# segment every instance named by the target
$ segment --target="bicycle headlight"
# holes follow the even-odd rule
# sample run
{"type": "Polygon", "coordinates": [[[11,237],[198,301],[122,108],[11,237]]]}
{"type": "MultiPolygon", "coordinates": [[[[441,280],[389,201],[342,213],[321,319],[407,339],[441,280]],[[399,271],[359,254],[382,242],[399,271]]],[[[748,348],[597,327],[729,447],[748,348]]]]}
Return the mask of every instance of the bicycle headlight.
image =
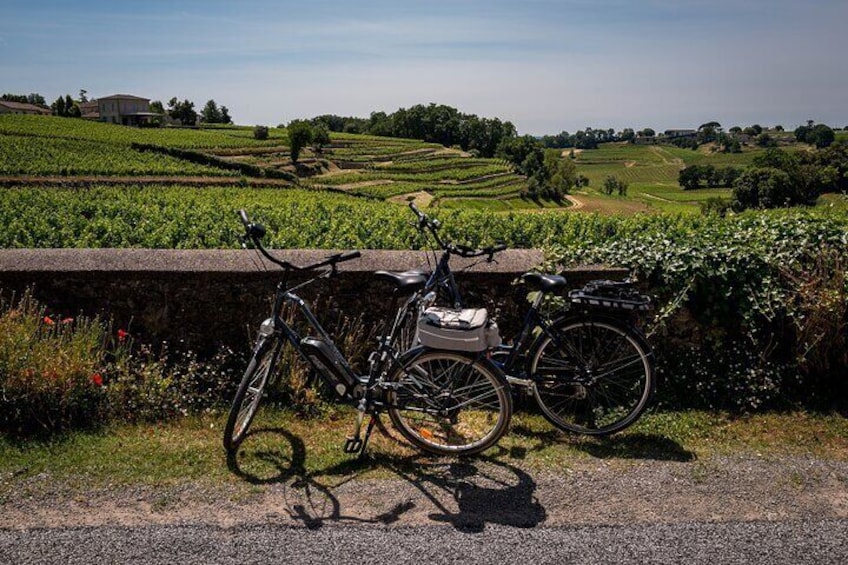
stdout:
{"type": "Polygon", "coordinates": [[[273,318],[268,318],[261,323],[259,331],[260,336],[267,337],[273,335],[275,327],[273,318]]]}

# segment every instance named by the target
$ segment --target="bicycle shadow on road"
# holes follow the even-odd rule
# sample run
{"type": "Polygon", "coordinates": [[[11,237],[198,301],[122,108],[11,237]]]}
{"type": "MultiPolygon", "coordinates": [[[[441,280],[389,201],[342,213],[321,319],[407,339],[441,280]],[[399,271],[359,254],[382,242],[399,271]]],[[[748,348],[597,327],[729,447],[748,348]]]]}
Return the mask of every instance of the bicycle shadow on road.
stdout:
{"type": "Polygon", "coordinates": [[[229,470],[238,477],[253,485],[266,485],[282,483],[293,478],[305,475],[305,467],[306,449],[302,439],[283,428],[257,428],[248,432],[238,450],[227,453],[227,465],[229,470]],[[267,435],[280,436],[283,442],[274,442],[275,448],[263,447],[264,442],[258,442],[260,447],[251,448],[248,458],[243,447],[245,443],[253,444],[257,438],[267,435]]]}
{"type": "Polygon", "coordinates": [[[429,458],[421,455],[397,455],[371,451],[365,458],[348,460],[314,472],[308,472],[305,465],[306,451],[303,441],[286,429],[253,429],[241,445],[250,451],[248,456],[240,457],[238,452],[227,456],[229,471],[252,485],[278,485],[284,497],[285,510],[290,518],[310,529],[317,529],[328,523],[356,522],[388,525],[400,521],[403,515],[414,511],[417,522],[448,523],[461,531],[480,532],[488,523],[523,528],[535,526],[545,521],[548,514],[535,496],[536,482],[528,473],[501,460],[507,452],[499,447],[500,454],[472,459],[449,460],[429,458]],[[389,470],[404,482],[399,485],[377,480],[366,486],[358,484],[346,489],[342,488],[363,473],[376,467],[389,470]],[[276,442],[277,448],[262,447],[269,442],[250,442],[264,435],[280,436],[284,441],[276,442]],[[379,512],[380,501],[371,498],[379,498],[392,506],[379,512]],[[332,477],[342,478],[330,485],[327,480],[332,477]],[[348,501],[344,507],[338,496],[348,501]]]}
{"type": "Polygon", "coordinates": [[[537,483],[527,472],[494,457],[483,456],[478,458],[447,462],[422,463],[418,461],[402,461],[400,465],[391,465],[392,470],[421,493],[433,506],[435,511],[428,514],[428,518],[434,522],[447,523],[462,531],[473,532],[482,531],[487,523],[524,528],[533,527],[545,521],[547,513],[535,495],[537,483]]]}
{"type": "MultiPolygon", "coordinates": [[[[638,459],[664,461],[689,462],[696,460],[696,454],[684,447],[676,441],[658,434],[636,433],[629,432],[608,437],[594,437],[567,435],[557,430],[547,430],[542,432],[520,425],[513,427],[512,432],[537,442],[524,452],[539,451],[556,444],[566,444],[597,458],[606,459],[618,458],[625,459],[638,459]]],[[[524,458],[512,451],[510,456],[524,458]]]]}

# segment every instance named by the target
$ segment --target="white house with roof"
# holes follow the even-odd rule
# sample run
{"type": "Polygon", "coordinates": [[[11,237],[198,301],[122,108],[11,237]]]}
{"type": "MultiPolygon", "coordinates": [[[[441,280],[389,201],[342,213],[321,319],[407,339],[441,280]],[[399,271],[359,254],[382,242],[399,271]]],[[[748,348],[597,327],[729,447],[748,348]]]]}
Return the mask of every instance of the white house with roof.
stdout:
{"type": "Polygon", "coordinates": [[[150,99],[124,94],[116,94],[110,96],[102,97],[97,99],[99,118],[100,121],[124,125],[139,125],[147,123],[154,117],[160,115],[150,112],[150,99]]]}

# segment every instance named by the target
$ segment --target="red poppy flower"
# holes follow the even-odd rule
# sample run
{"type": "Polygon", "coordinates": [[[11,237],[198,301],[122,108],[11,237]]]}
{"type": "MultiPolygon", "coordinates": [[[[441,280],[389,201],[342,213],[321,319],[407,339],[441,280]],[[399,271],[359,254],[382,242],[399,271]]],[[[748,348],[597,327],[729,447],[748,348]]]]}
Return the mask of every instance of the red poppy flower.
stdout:
{"type": "Polygon", "coordinates": [[[129,336],[128,332],[122,329],[118,329],[117,332],[118,340],[121,342],[125,341],[125,339],[129,336]]]}
{"type": "Polygon", "coordinates": [[[51,326],[55,325],[55,323],[49,316],[45,316],[42,321],[46,325],[51,326]]]}
{"type": "Polygon", "coordinates": [[[101,374],[97,373],[96,373],[91,376],[91,379],[94,385],[98,386],[102,386],[103,384],[103,378],[101,374]]]}

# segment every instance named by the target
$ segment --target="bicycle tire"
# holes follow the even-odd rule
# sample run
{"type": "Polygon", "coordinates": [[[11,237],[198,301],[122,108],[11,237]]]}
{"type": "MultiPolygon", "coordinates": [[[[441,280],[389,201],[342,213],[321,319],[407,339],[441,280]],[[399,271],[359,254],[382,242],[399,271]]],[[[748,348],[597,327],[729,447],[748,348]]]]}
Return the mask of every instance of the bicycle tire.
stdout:
{"type": "Polygon", "coordinates": [[[601,316],[563,318],[555,323],[550,331],[555,337],[543,332],[531,347],[529,373],[533,381],[533,394],[545,417],[560,430],[595,436],[608,435],[622,430],[635,422],[646,409],[654,393],[655,383],[652,349],[638,331],[627,323],[611,317],[601,316]]]}
{"type": "Polygon", "coordinates": [[[279,344],[277,340],[262,339],[257,345],[242,379],[232,403],[224,431],[223,442],[224,448],[229,452],[234,451],[245,437],[260,404],[265,387],[276,366],[279,344]]]}
{"type": "Polygon", "coordinates": [[[512,413],[512,400],[508,383],[500,370],[486,359],[471,354],[418,347],[404,355],[398,368],[390,375],[387,396],[388,412],[393,425],[411,444],[428,453],[439,455],[465,456],[477,454],[493,446],[507,430],[512,413]]]}

